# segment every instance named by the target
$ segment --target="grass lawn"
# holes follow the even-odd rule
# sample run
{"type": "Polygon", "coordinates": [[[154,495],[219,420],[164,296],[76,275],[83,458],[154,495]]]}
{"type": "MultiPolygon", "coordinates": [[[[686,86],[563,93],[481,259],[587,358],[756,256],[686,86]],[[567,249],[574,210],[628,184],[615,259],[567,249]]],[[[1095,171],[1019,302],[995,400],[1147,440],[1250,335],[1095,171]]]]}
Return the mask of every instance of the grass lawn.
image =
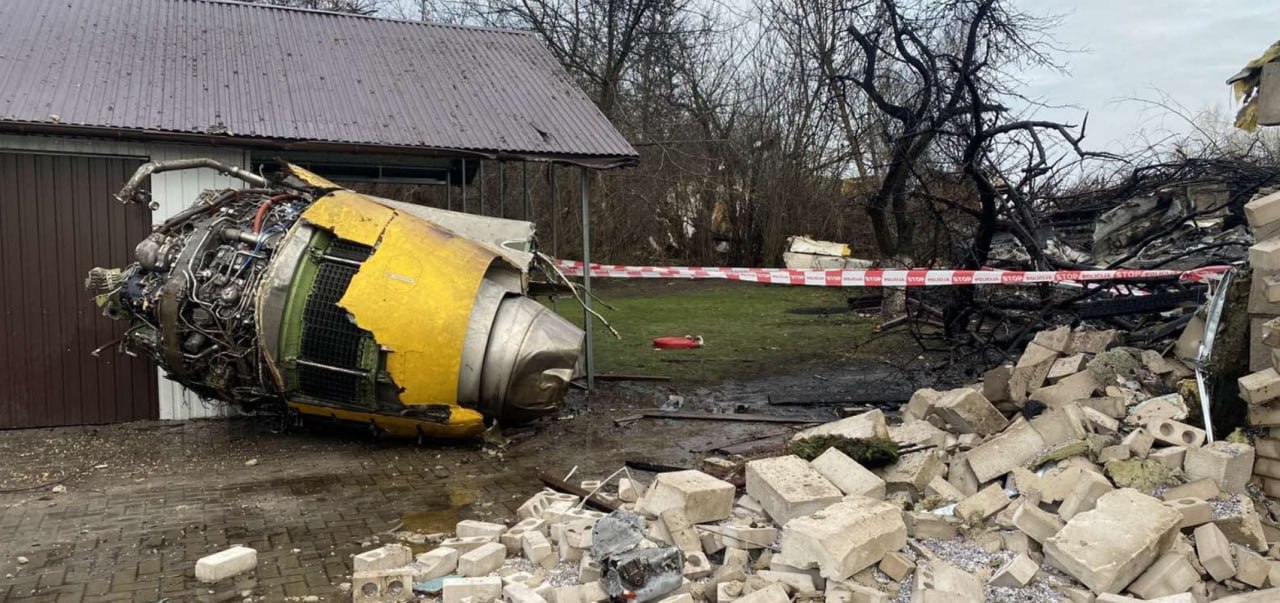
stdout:
{"type": "MultiPolygon", "coordinates": [[[[887,337],[859,348],[870,337],[879,317],[836,311],[845,306],[849,292],[832,288],[779,286],[731,282],[653,281],[615,281],[595,284],[596,295],[615,307],[615,311],[595,306],[623,337],[617,340],[597,321],[595,331],[597,372],[606,373],[664,375],[680,381],[707,382],[802,370],[805,365],[830,365],[853,359],[879,357],[888,349],[901,349],[905,341],[899,336],[887,337]],[[703,336],[705,345],[702,349],[658,351],[651,346],[654,336],[703,336]],[[832,313],[798,313],[794,310],[828,308],[832,313]]],[[[583,312],[572,298],[560,298],[555,309],[581,327],[583,312]]]]}

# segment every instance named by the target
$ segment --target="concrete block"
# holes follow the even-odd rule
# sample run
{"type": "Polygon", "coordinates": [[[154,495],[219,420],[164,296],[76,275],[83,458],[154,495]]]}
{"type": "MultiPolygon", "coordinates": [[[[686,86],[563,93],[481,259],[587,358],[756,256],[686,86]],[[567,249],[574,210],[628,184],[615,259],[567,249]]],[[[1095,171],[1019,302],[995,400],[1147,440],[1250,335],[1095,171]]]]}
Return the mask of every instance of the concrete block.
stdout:
{"type": "Polygon", "coordinates": [[[736,490],[733,485],[696,470],[660,473],[636,505],[637,512],[656,517],[669,508],[682,508],[690,522],[697,524],[727,519],[731,514],[736,490]]]}
{"type": "Polygon", "coordinates": [[[1249,425],[1256,426],[1280,426],[1280,403],[1267,403],[1269,404],[1252,405],[1248,405],[1246,415],[1246,419],[1249,425]]]}
{"type": "Polygon", "coordinates": [[[902,455],[896,462],[876,471],[886,483],[886,487],[889,492],[905,490],[918,494],[924,491],[926,485],[934,479],[943,475],[946,469],[940,453],[935,450],[926,450],[902,455]]]}
{"type": "Polygon", "coordinates": [[[527,500],[517,510],[518,519],[541,518],[545,511],[553,505],[557,505],[562,508],[570,507],[578,502],[578,497],[550,490],[543,490],[527,500]]]}
{"type": "Polygon", "coordinates": [[[588,549],[592,546],[595,521],[587,520],[583,521],[564,522],[560,524],[561,540],[562,544],[566,543],[573,548],[584,549],[588,549]]]}
{"type": "Polygon", "coordinates": [[[728,524],[717,526],[723,539],[735,548],[747,550],[757,550],[771,547],[778,537],[778,529],[771,526],[763,526],[728,524]]]}
{"type": "MultiPolygon", "coordinates": [[[[1259,484],[1264,494],[1268,497],[1274,499],[1280,499],[1280,479],[1267,477],[1259,475],[1255,475],[1255,479],[1259,484]]],[[[1268,534],[1268,541],[1273,543],[1272,534],[1268,534]]],[[[1265,530],[1269,524],[1263,524],[1265,530]]]]}
{"type": "Polygon", "coordinates": [[[1072,355],[1059,358],[1053,362],[1046,378],[1049,383],[1055,383],[1061,379],[1085,370],[1088,359],[1084,353],[1077,353],[1072,355]]]}
{"type": "Polygon", "coordinates": [[[1272,437],[1259,437],[1254,442],[1256,456],[1274,460],[1280,460],[1280,439],[1272,437]]]}
{"type": "Polygon", "coordinates": [[[932,413],[933,407],[942,394],[938,391],[931,388],[923,388],[915,391],[909,400],[907,404],[902,407],[901,411],[904,424],[914,422],[923,421],[932,413]]]}
{"type": "Polygon", "coordinates": [[[352,603],[384,603],[408,600],[413,597],[412,586],[413,575],[408,567],[390,569],[358,571],[353,573],[351,582],[352,586],[352,603]]]}
{"type": "Polygon", "coordinates": [[[456,569],[458,560],[460,556],[457,550],[446,547],[440,547],[418,555],[415,560],[420,567],[415,569],[414,580],[424,582],[452,574],[456,569]]]}
{"type": "Polygon", "coordinates": [[[1071,335],[1069,346],[1065,352],[1069,354],[1083,353],[1095,356],[1121,343],[1121,334],[1115,330],[1100,330],[1090,331],[1078,330],[1071,335]]]}
{"type": "Polygon", "coordinates": [[[1271,568],[1270,563],[1260,555],[1240,545],[1233,545],[1236,563],[1236,572],[1235,579],[1255,588],[1260,588],[1264,586],[1271,568]]]}
{"type": "Polygon", "coordinates": [[[497,541],[500,536],[508,530],[508,527],[502,524],[472,520],[464,520],[457,523],[456,528],[456,536],[461,537],[484,537],[489,538],[493,541],[497,541]]]}
{"type": "Polygon", "coordinates": [[[523,534],[522,541],[522,550],[526,558],[532,562],[538,564],[547,569],[554,567],[557,563],[558,557],[550,542],[540,531],[528,531],[523,534]]]}
{"type": "Polygon", "coordinates": [[[856,439],[881,438],[888,438],[888,429],[883,413],[879,410],[873,410],[868,412],[853,416],[800,431],[793,437],[792,441],[816,435],[839,435],[856,439]]]}
{"type": "Polygon", "coordinates": [[[1039,570],[1039,564],[1024,553],[1014,557],[997,569],[988,583],[993,586],[1012,588],[1022,588],[1031,582],[1039,570]]]}
{"type": "Polygon", "coordinates": [[[1089,472],[1081,472],[1071,491],[1063,500],[1058,509],[1058,515],[1064,520],[1069,521],[1078,514],[1090,511],[1095,508],[1097,500],[1114,489],[1110,481],[1104,476],[1089,472]]]}
{"type": "Polygon", "coordinates": [[[697,580],[708,576],[712,573],[713,567],[711,563],[703,552],[699,551],[685,552],[683,569],[682,572],[684,577],[690,580],[697,580]]]}
{"type": "Polygon", "coordinates": [[[935,558],[917,567],[913,581],[913,603],[937,603],[967,601],[981,601],[985,599],[983,584],[979,578],[943,560],[935,558]]]}
{"type": "Polygon", "coordinates": [[[1133,405],[1130,409],[1125,419],[1126,424],[1133,426],[1147,426],[1150,431],[1149,422],[1165,419],[1175,421],[1181,421],[1188,416],[1189,411],[1185,401],[1180,394],[1175,393],[1151,398],[1133,405]]]}
{"type": "Polygon", "coordinates": [[[899,425],[894,425],[889,427],[890,438],[901,447],[908,448],[919,446],[934,446],[941,449],[946,447],[949,439],[955,436],[935,426],[928,421],[915,421],[899,425]]]}
{"type": "Polygon", "coordinates": [[[686,554],[697,552],[702,554],[701,542],[698,533],[682,510],[677,508],[671,508],[662,512],[660,519],[670,538],[670,542],[686,554]]]}
{"type": "Polygon", "coordinates": [[[803,572],[768,570],[758,570],[755,575],[761,578],[768,583],[774,583],[782,585],[790,592],[801,594],[810,594],[817,593],[820,589],[818,582],[822,578],[815,579],[811,574],[803,572]]]}
{"type": "Polygon", "coordinates": [[[630,478],[623,477],[619,479],[618,493],[619,499],[624,502],[633,503],[637,502],[644,493],[646,488],[643,483],[630,478]]]}
{"type": "Polygon", "coordinates": [[[545,520],[538,518],[531,518],[522,520],[511,527],[499,537],[499,542],[506,546],[509,555],[514,555],[518,554],[522,551],[523,541],[523,535],[529,531],[540,531],[545,537],[548,533],[548,525],[545,520]]]}
{"type": "Polygon", "coordinates": [[[658,603],[695,603],[695,601],[691,594],[687,593],[681,593],[658,600],[658,603]]]}
{"type": "Polygon", "coordinates": [[[925,488],[923,494],[927,497],[935,498],[947,502],[958,502],[966,498],[966,495],[941,476],[933,479],[925,488]]]}
{"type": "Polygon", "coordinates": [[[1184,593],[1200,580],[1199,574],[1184,555],[1176,553],[1166,553],[1158,559],[1136,580],[1128,586],[1128,590],[1146,600],[1184,593]]]}
{"type": "Polygon", "coordinates": [[[1093,372],[1087,370],[1062,378],[1056,383],[1052,385],[1033,390],[1030,395],[1030,399],[1038,400],[1051,408],[1059,408],[1091,397],[1103,387],[1093,372]]]}
{"type": "Polygon", "coordinates": [[[486,575],[501,567],[506,557],[506,547],[501,544],[493,542],[481,546],[458,557],[457,572],[464,577],[476,577],[486,575]]]}
{"type": "Polygon", "coordinates": [[[1202,525],[1211,521],[1213,516],[1212,506],[1206,500],[1195,498],[1179,498],[1171,500],[1166,500],[1165,504],[1178,511],[1182,514],[1183,518],[1178,527],[1187,528],[1202,525]]]}
{"type": "Polygon", "coordinates": [[[546,603],[545,599],[534,591],[534,589],[525,584],[518,582],[513,582],[505,585],[502,592],[504,603],[546,603]]]}
{"type": "Polygon", "coordinates": [[[904,513],[903,518],[906,524],[909,536],[913,538],[929,538],[941,540],[949,540],[957,537],[960,520],[954,517],[948,517],[924,511],[904,513]]]}
{"type": "Polygon", "coordinates": [[[950,390],[942,394],[933,407],[934,413],[941,417],[951,428],[952,433],[976,433],[982,435],[991,435],[1004,429],[1008,424],[1008,420],[978,391],[968,387],[950,390]]]}
{"type": "Polygon", "coordinates": [[[1224,534],[1213,523],[1207,523],[1196,528],[1193,533],[1196,544],[1197,559],[1214,580],[1221,582],[1234,576],[1236,572],[1230,544],[1224,534]]]}
{"type": "Polygon", "coordinates": [[[493,576],[491,577],[479,577],[445,578],[443,582],[443,603],[462,603],[463,598],[468,598],[474,603],[479,603],[489,601],[495,601],[503,597],[503,583],[499,577],[493,576]]]}
{"type": "Polygon", "coordinates": [[[957,504],[954,510],[956,516],[965,521],[975,521],[980,522],[1000,511],[1010,503],[1010,499],[1000,484],[996,483],[988,486],[972,496],[965,499],[957,504]]]}
{"type": "Polygon", "coordinates": [[[967,463],[980,483],[988,482],[1009,472],[1013,467],[1023,465],[1035,459],[1046,447],[1046,442],[1039,432],[1028,423],[1017,423],[1001,433],[990,438],[966,453],[967,463]]]}
{"type": "Polygon", "coordinates": [[[411,549],[405,545],[397,544],[389,544],[353,556],[353,571],[374,571],[397,568],[409,564],[413,559],[411,549]]]}
{"type": "Polygon", "coordinates": [[[1272,367],[1267,369],[1246,375],[1237,380],[1240,398],[1251,404],[1263,404],[1280,399],[1280,374],[1272,367]]]}
{"type": "Polygon", "coordinates": [[[588,555],[584,555],[579,564],[579,583],[583,584],[597,581],[600,579],[603,572],[601,564],[588,555]]]}
{"type": "Polygon", "coordinates": [[[843,580],[879,562],[887,552],[899,550],[906,544],[906,528],[899,509],[885,502],[863,497],[852,497],[812,514],[793,519],[784,526],[781,544],[781,562],[800,568],[818,567],[823,578],[843,580]]]}
{"type": "Polygon", "coordinates": [[[1147,431],[1157,440],[1166,444],[1191,448],[1202,446],[1207,436],[1204,431],[1195,427],[1177,421],[1166,419],[1155,419],[1146,424],[1147,431]]]}
{"type": "Polygon", "coordinates": [[[1246,496],[1239,496],[1232,499],[1233,504],[1228,508],[1232,509],[1224,514],[1215,516],[1213,523],[1226,535],[1228,541],[1246,546],[1259,552],[1268,550],[1266,537],[1258,514],[1250,498],[1246,496]]]}
{"type": "Polygon", "coordinates": [[[1260,273],[1274,273],[1280,270],[1280,238],[1273,238],[1256,243],[1248,249],[1248,257],[1249,263],[1255,274],[1260,273]]]}
{"type": "Polygon", "coordinates": [[[1184,498],[1198,498],[1207,500],[1216,498],[1221,494],[1218,484],[1215,480],[1204,478],[1174,487],[1167,490],[1160,497],[1166,501],[1184,498]]]}
{"type": "Polygon", "coordinates": [[[993,403],[1002,402],[1011,400],[1009,385],[1013,369],[1013,365],[1001,365],[986,371],[983,376],[983,396],[993,403]]]}
{"type": "Polygon", "coordinates": [[[1170,468],[1181,468],[1185,457],[1186,447],[1178,446],[1167,447],[1150,451],[1147,456],[1148,459],[1156,461],[1170,468]]]}
{"type": "Polygon", "coordinates": [[[486,537],[456,537],[444,539],[440,543],[440,545],[457,550],[461,555],[487,544],[494,542],[494,540],[486,537]]]}
{"type": "Polygon", "coordinates": [[[750,593],[735,599],[740,603],[790,603],[791,600],[787,593],[786,589],[780,584],[774,583],[762,589],[750,593]]]}
{"type": "Polygon", "coordinates": [[[1242,493],[1253,471],[1254,459],[1254,448],[1246,444],[1238,444],[1220,440],[1201,447],[1189,448],[1186,453],[1183,468],[1188,480],[1213,479],[1222,491],[1234,494],[1242,493]]]}
{"type": "Polygon", "coordinates": [[[1128,447],[1133,457],[1140,458],[1146,458],[1150,452],[1155,440],[1153,436],[1144,428],[1139,428],[1132,431],[1121,440],[1121,444],[1128,447]]]}
{"type": "Polygon", "coordinates": [[[840,501],[843,496],[842,492],[800,457],[792,455],[750,461],[746,464],[745,475],[746,492],[760,503],[776,524],[784,525],[793,518],[808,515],[840,501]]]}
{"type": "Polygon", "coordinates": [[[947,479],[950,484],[966,496],[974,494],[979,490],[980,482],[967,461],[967,453],[958,453],[953,455],[949,465],[947,479]]]}
{"type": "Polygon", "coordinates": [[[1280,221],[1280,191],[1255,198],[1244,205],[1245,214],[1251,228],[1255,231],[1280,221]]]}
{"type": "Polygon", "coordinates": [[[1050,504],[1065,500],[1074,488],[1077,482],[1084,478],[1088,473],[1090,477],[1103,476],[1102,470],[1084,457],[1079,456],[1067,458],[1046,469],[1040,480],[1040,487],[1043,503],[1050,504]]]}
{"type": "MultiPolygon", "coordinates": [[[[1117,419],[1108,416],[1096,410],[1086,407],[1082,407],[1081,410],[1092,432],[1102,434],[1115,434],[1119,431],[1120,423],[1117,419]]],[[[1125,448],[1129,448],[1127,444],[1125,448]]]]}
{"type": "Polygon", "coordinates": [[[1064,523],[1059,517],[1042,509],[1029,501],[1024,500],[1013,509],[1012,522],[1014,526],[1037,542],[1043,544],[1063,529],[1064,523]]]}
{"type": "Polygon", "coordinates": [[[887,575],[895,581],[901,581],[912,572],[916,569],[916,564],[911,558],[900,552],[894,551],[886,554],[881,560],[878,565],[879,570],[887,575]]]}
{"type": "Polygon", "coordinates": [[[1122,419],[1126,417],[1127,413],[1127,407],[1124,398],[1115,396],[1089,397],[1076,402],[1083,408],[1091,408],[1113,418],[1122,419]]]}
{"type": "Polygon", "coordinates": [[[725,603],[736,600],[742,597],[743,593],[743,582],[736,580],[717,583],[715,586],[713,603],[725,603]]]}
{"type": "Polygon", "coordinates": [[[594,582],[579,584],[579,593],[583,603],[595,603],[605,601],[610,598],[599,581],[594,582]]]}
{"type": "Polygon", "coordinates": [[[810,462],[811,467],[843,493],[852,494],[878,499],[885,499],[886,485],[883,479],[858,463],[836,448],[832,447],[810,462]]]}
{"type": "MultiPolygon", "coordinates": [[[[253,548],[237,545],[198,559],[195,566],[195,576],[199,581],[207,583],[214,583],[256,568],[257,562],[257,551],[253,548]]],[[[403,563],[408,563],[408,559],[403,563]]]]}
{"type": "Polygon", "coordinates": [[[1129,447],[1122,445],[1114,445],[1105,447],[1099,451],[1098,458],[1098,462],[1104,464],[1113,460],[1127,460],[1132,456],[1132,452],[1129,447]]]}
{"type": "Polygon", "coordinates": [[[1096,593],[1117,593],[1144,573],[1170,545],[1176,536],[1183,515],[1152,498],[1128,487],[1102,495],[1093,510],[1076,515],[1056,534],[1043,543],[1047,561],[1079,580],[1096,593]]]}

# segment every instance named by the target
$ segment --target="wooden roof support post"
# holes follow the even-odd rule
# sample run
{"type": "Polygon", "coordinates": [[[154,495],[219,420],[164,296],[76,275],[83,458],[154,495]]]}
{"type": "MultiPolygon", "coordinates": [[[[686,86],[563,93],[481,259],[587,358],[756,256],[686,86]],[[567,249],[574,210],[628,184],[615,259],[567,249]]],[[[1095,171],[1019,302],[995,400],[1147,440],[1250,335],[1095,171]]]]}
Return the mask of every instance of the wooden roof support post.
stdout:
{"type": "Polygon", "coordinates": [[[584,301],[585,361],[585,367],[588,391],[594,391],[594,363],[593,326],[591,282],[589,184],[588,168],[580,166],[580,187],[582,222],[582,248],[584,301]]]}

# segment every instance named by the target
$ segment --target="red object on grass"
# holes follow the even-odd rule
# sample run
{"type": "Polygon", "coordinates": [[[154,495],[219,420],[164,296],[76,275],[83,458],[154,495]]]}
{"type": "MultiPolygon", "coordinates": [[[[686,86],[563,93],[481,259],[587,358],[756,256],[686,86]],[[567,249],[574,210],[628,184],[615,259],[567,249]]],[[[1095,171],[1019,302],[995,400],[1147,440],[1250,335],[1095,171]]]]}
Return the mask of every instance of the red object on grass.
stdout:
{"type": "Polygon", "coordinates": [[[683,337],[658,337],[653,340],[653,345],[655,349],[688,349],[701,348],[703,345],[703,340],[701,336],[687,336],[683,337]]]}

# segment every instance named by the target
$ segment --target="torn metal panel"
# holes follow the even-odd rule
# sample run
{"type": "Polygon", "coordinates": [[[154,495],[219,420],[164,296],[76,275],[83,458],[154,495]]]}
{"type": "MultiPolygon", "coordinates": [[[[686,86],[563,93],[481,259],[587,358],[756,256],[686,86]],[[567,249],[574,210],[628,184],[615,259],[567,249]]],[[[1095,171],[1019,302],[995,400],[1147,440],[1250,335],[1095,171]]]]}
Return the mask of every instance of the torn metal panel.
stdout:
{"type": "Polygon", "coordinates": [[[124,346],[151,356],[178,381],[202,396],[257,410],[270,410],[368,424],[385,433],[439,437],[479,435],[485,419],[525,421],[555,411],[565,398],[568,382],[578,374],[584,332],[525,296],[525,275],[535,258],[531,225],[507,220],[487,224],[484,218],[452,220],[487,238],[481,241],[445,227],[404,206],[351,192],[304,170],[293,168],[285,172],[291,183],[268,183],[267,187],[206,193],[181,219],[166,222],[139,245],[139,261],[108,278],[91,278],[88,285],[111,316],[133,322],[124,346]]]}

